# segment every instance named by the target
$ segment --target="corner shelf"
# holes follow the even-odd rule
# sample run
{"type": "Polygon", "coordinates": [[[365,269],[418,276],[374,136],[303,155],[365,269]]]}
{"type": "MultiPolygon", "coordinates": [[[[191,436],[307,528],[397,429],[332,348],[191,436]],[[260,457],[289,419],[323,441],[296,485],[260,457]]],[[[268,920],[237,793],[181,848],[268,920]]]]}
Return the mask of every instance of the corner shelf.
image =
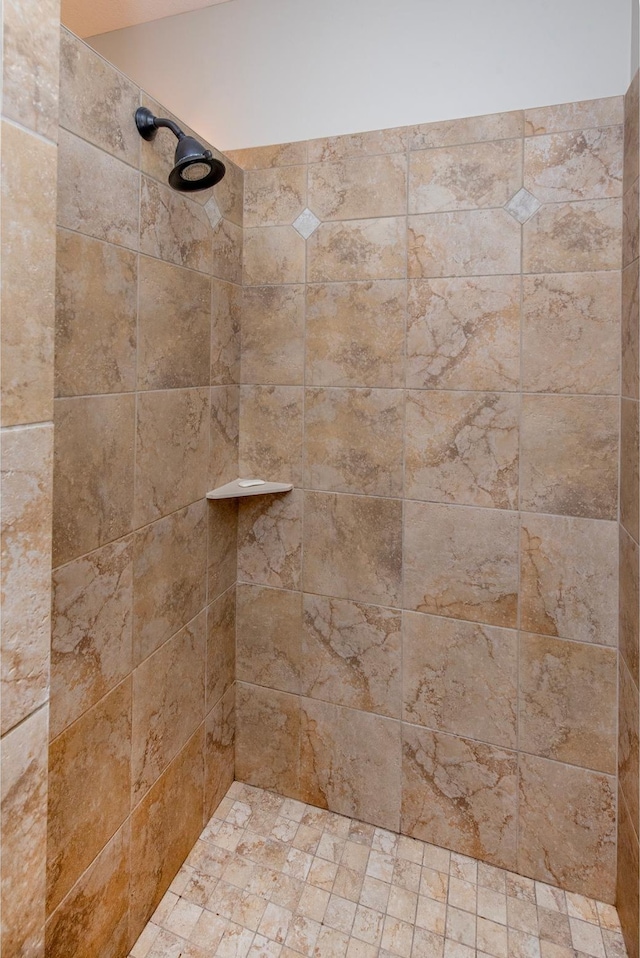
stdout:
{"type": "Polygon", "coordinates": [[[293,485],[289,484],[259,480],[238,479],[212,490],[206,494],[206,498],[212,500],[239,498],[251,496],[282,493],[293,490],[293,485]],[[243,486],[239,483],[251,482],[256,484],[243,486]]]}

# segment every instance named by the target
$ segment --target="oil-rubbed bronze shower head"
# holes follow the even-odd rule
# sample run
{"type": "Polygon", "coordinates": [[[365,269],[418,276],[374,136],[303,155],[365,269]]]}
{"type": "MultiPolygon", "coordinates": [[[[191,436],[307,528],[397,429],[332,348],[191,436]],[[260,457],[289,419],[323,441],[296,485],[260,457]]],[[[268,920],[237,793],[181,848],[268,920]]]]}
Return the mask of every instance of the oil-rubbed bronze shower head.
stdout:
{"type": "Polygon", "coordinates": [[[203,190],[215,185],[225,176],[226,168],[221,161],[213,157],[212,153],[194,138],[186,135],[174,122],[168,119],[155,117],[148,108],[141,107],[136,110],[135,118],[137,129],[142,137],[149,141],[154,138],[159,128],[165,127],[171,130],[177,138],[178,142],[175,153],[174,167],[168,178],[169,184],[178,191],[187,192],[203,190]]]}

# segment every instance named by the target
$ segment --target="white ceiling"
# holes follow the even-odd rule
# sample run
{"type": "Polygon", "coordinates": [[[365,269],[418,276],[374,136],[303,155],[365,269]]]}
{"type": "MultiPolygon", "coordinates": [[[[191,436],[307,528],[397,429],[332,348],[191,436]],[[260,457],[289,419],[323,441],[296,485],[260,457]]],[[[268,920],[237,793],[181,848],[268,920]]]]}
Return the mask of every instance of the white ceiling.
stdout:
{"type": "Polygon", "coordinates": [[[229,0],[62,0],[61,19],[64,25],[77,35],[83,38],[94,36],[115,30],[231,1],[229,0]]]}

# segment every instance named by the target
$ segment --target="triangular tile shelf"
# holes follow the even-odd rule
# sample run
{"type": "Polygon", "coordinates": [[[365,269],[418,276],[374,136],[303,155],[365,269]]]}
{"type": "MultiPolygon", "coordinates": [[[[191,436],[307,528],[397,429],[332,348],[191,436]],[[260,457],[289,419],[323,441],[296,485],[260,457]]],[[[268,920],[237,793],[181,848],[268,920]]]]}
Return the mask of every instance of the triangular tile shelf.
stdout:
{"type": "Polygon", "coordinates": [[[206,498],[213,500],[236,498],[287,492],[293,490],[293,485],[289,484],[253,479],[238,479],[217,488],[208,492],[206,498]]]}

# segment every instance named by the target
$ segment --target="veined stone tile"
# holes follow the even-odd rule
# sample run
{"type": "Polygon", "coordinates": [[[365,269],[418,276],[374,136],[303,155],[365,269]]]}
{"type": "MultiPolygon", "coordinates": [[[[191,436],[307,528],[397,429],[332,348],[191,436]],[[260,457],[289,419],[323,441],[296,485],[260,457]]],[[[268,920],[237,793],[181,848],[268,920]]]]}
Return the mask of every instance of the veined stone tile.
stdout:
{"type": "Polygon", "coordinates": [[[543,206],[534,217],[525,224],[523,230],[523,273],[531,273],[590,271],[619,269],[622,234],[621,200],[615,199],[602,199],[565,203],[560,203],[543,206]]]}
{"type": "Polygon", "coordinates": [[[306,205],[307,189],[307,171],[305,166],[287,166],[244,172],[244,201],[243,224],[245,228],[291,224],[306,205]]]}
{"type": "Polygon", "coordinates": [[[212,230],[212,275],[217,278],[237,284],[242,284],[243,268],[243,255],[245,234],[240,226],[228,219],[222,218],[212,230]]]}
{"type": "Polygon", "coordinates": [[[206,712],[219,701],[234,683],[236,676],[236,598],[235,589],[231,588],[207,607],[207,631],[206,672],[205,678],[206,688],[206,712]]]}
{"type": "Polygon", "coordinates": [[[300,593],[240,583],[237,589],[237,603],[236,667],[238,681],[254,684],[297,694],[300,689],[302,614],[302,597],[300,593]]]}
{"type": "Polygon", "coordinates": [[[622,657],[619,666],[619,682],[618,691],[619,699],[618,722],[618,766],[619,786],[624,795],[624,799],[633,821],[637,821],[640,803],[639,798],[639,735],[638,731],[640,711],[637,688],[622,657]]]}
{"type": "Polygon", "coordinates": [[[640,537],[640,438],[639,405],[635,400],[622,398],[621,403],[620,466],[620,521],[625,528],[637,542],[640,537]]]}
{"type": "Polygon", "coordinates": [[[207,503],[208,523],[208,583],[207,594],[209,603],[228,589],[235,583],[237,575],[237,560],[238,500],[212,500],[207,503]]]}
{"type": "Polygon", "coordinates": [[[501,207],[521,188],[522,140],[516,139],[471,144],[410,152],[409,214],[501,207]]]}
{"type": "Polygon", "coordinates": [[[205,734],[205,820],[215,812],[234,780],[235,752],[235,685],[229,689],[218,703],[209,712],[206,719],[205,734]]]}
{"type": "Polygon", "coordinates": [[[302,491],[295,490],[282,496],[246,498],[240,501],[238,528],[238,580],[247,582],[292,590],[300,588],[302,556],[302,491]]]}
{"type": "Polygon", "coordinates": [[[520,227],[509,214],[502,209],[490,209],[426,214],[410,216],[408,220],[408,273],[410,278],[506,274],[514,274],[520,270],[520,227]]]}
{"type": "Polygon", "coordinates": [[[287,284],[304,282],[305,260],[305,240],[290,226],[271,226],[244,230],[243,247],[243,272],[244,284],[250,286],[287,284]]]}
{"type": "Polygon", "coordinates": [[[623,97],[617,96],[608,98],[580,101],[525,110],[525,136],[530,136],[596,128],[621,124],[623,120],[623,97]]]}
{"type": "Polygon", "coordinates": [[[622,206],[622,215],[623,219],[622,228],[622,264],[625,268],[638,258],[640,243],[640,226],[638,213],[640,183],[637,179],[624,195],[622,206]]]}
{"type": "Polygon", "coordinates": [[[524,165],[524,185],[541,203],[548,203],[622,196],[623,148],[623,129],[621,125],[603,128],[531,137],[525,140],[524,165]]]}
{"type": "Polygon", "coordinates": [[[304,286],[280,286],[246,287],[243,292],[242,315],[241,382],[246,383],[282,385],[302,385],[304,376],[304,339],[305,335],[304,286]]]}
{"type": "Polygon", "coordinates": [[[298,142],[278,144],[261,147],[233,150],[228,152],[227,156],[235,163],[245,171],[284,166],[293,166],[306,163],[307,157],[307,141],[299,141],[298,142]]]}
{"type": "Polygon", "coordinates": [[[639,174],[640,134],[639,126],[640,122],[640,84],[638,70],[633,79],[624,97],[624,122],[623,185],[624,193],[634,183],[639,174]]]}
{"type": "Polygon", "coordinates": [[[637,260],[624,269],[622,275],[622,396],[636,399],[640,398],[640,346],[639,342],[640,334],[640,264],[637,260]]]}
{"type": "Polygon", "coordinates": [[[620,526],[619,555],[619,586],[620,590],[619,609],[619,648],[634,681],[638,685],[639,673],[639,635],[640,623],[638,614],[640,585],[640,550],[637,543],[629,536],[624,527],[620,526]]]}
{"type": "Polygon", "coordinates": [[[410,128],[411,137],[410,149],[424,149],[459,144],[518,138],[522,136],[523,128],[523,111],[491,114],[429,123],[410,128]]]}
{"type": "Polygon", "coordinates": [[[240,345],[242,306],[242,289],[234,284],[212,278],[211,330],[211,386],[238,383],[240,375],[240,345]]]}
{"type": "Polygon", "coordinates": [[[309,206],[321,220],[354,220],[372,217],[386,217],[406,214],[407,208],[407,153],[345,158],[335,161],[327,161],[309,164],[309,206]]]}
{"type": "Polygon", "coordinates": [[[406,266],[406,217],[387,217],[381,218],[322,223],[310,238],[307,245],[307,282],[349,281],[404,278],[406,266]]]}
{"type": "Polygon", "coordinates": [[[409,137],[409,128],[405,127],[394,128],[322,138],[309,141],[308,146],[308,160],[310,164],[319,162],[344,159],[348,157],[355,157],[404,152],[407,148],[409,137]]]}
{"type": "Polygon", "coordinates": [[[239,682],[236,687],[236,777],[240,780],[259,787],[277,789],[279,793],[298,798],[299,764],[298,760],[299,750],[300,713],[298,696],[239,682]]]}
{"type": "Polygon", "coordinates": [[[212,387],[210,394],[209,476],[207,487],[212,489],[238,478],[238,450],[240,403],[240,391],[238,385],[231,385],[212,387]]]}
{"type": "Polygon", "coordinates": [[[304,392],[302,387],[292,386],[256,385],[242,385],[240,389],[239,472],[240,476],[268,478],[268,480],[299,485],[302,478],[303,408],[304,392]]]}
{"type": "Polygon", "coordinates": [[[26,128],[33,130],[55,142],[58,131],[59,71],[59,34],[60,26],[59,5],[57,0],[46,0],[42,3],[27,6],[19,0],[9,0],[3,7],[3,57],[4,61],[3,78],[3,114],[26,128]]]}
{"type": "Polygon", "coordinates": [[[171,263],[209,273],[211,267],[211,227],[206,213],[198,203],[164,185],[143,176],[142,183],[140,213],[140,251],[171,263]]]}

